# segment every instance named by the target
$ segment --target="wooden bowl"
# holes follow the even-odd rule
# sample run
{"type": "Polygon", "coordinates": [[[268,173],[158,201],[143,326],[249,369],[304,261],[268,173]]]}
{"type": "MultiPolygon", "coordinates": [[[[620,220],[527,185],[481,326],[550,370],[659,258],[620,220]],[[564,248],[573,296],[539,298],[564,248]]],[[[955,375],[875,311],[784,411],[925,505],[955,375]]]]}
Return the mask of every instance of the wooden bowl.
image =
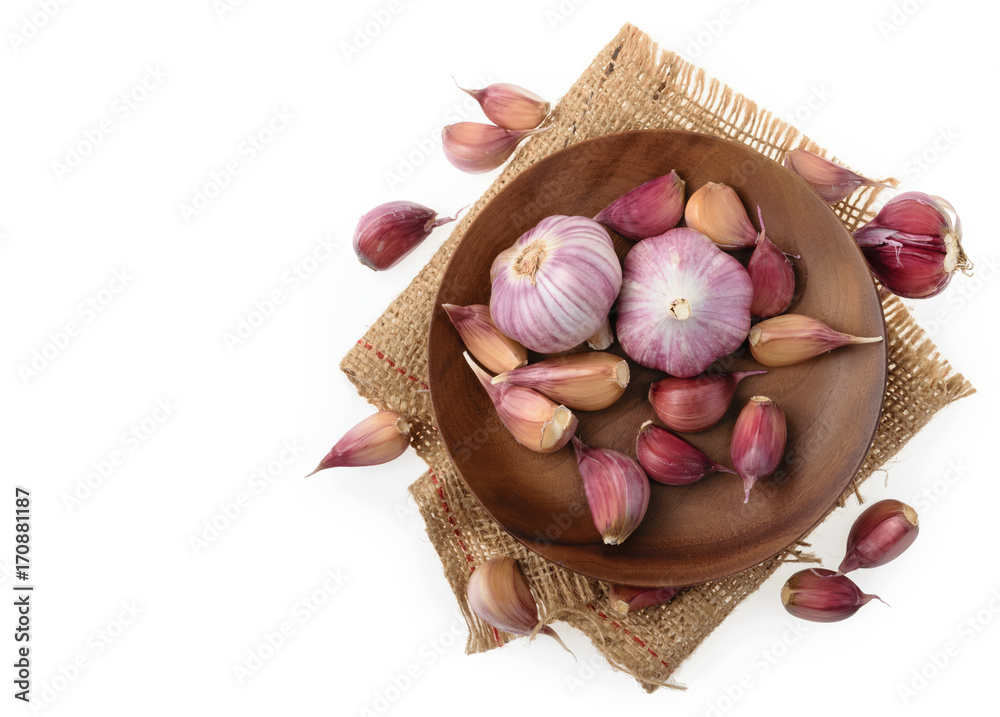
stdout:
{"type": "MultiPolygon", "coordinates": [[[[842,495],[868,453],[879,419],[887,378],[886,343],[848,346],[795,366],[775,368],[741,382],[729,411],[714,428],[683,436],[718,462],[732,467],[728,446],[737,414],[751,395],[772,397],[787,415],[788,439],[784,461],[775,474],[756,483],[746,505],[740,477],[717,473],[687,487],[666,486],[653,481],[650,505],[642,525],[620,546],[606,546],[592,523],[571,445],[553,454],[540,455],[517,443],[501,423],[489,399],[462,357],[464,345],[440,305],[489,304],[489,270],[494,257],[542,219],[554,214],[594,216],[611,201],[644,182],[675,169],[686,182],[687,196],[708,181],[724,182],[737,190],[756,226],[756,206],[761,206],[770,238],[785,252],[802,255],[795,261],[796,293],[789,311],[818,318],[837,330],[860,336],[886,335],[878,292],[862,255],[836,215],[806,183],[773,161],[742,145],[700,134],[668,130],[646,130],[604,136],[581,142],[547,157],[518,175],[481,211],[454,252],[438,292],[429,331],[429,386],[440,435],[463,479],[486,511],[511,535],[544,558],[583,575],[617,583],[655,587],[688,586],[740,572],[780,553],[815,526],[842,495]]],[[[649,385],[665,375],[630,361],[631,383],[619,402],[599,412],[578,411],[578,435],[588,445],[612,448],[634,457],[637,432],[643,421],[657,419],[647,399],[649,385]]],[[[727,371],[759,369],[745,345],[715,365],[727,371]]],[[[634,244],[612,234],[621,260],[634,244]]],[[[617,341],[609,351],[625,356],[617,341]]],[[[750,252],[735,254],[745,264],[750,252]]]]}

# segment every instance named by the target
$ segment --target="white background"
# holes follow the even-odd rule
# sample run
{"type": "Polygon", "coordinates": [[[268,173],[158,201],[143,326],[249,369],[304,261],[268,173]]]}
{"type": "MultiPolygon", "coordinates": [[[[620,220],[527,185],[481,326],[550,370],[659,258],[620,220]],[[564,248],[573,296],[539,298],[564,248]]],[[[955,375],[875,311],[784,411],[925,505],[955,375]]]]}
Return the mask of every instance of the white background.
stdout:
{"type": "MultiPolygon", "coordinates": [[[[775,711],[958,714],[992,693],[1000,631],[1000,587],[995,558],[995,430],[997,265],[995,83],[1000,61],[993,33],[1000,11],[987,3],[724,1],[703,3],[378,1],[353,4],[298,0],[144,2],[7,0],[1,9],[0,298],[3,475],[0,591],[12,595],[14,485],[32,490],[33,675],[37,712],[56,715],[195,714],[508,714],[511,709],[756,715],[775,711]],[[471,657],[462,654],[466,630],[406,488],[425,468],[412,452],[382,468],[332,471],[302,479],[341,434],[371,411],[336,368],[340,359],[448,234],[444,228],[393,271],[376,275],[356,263],[349,242],[359,214],[390,199],[413,199],[448,213],[476,199],[496,175],[463,175],[447,164],[435,142],[443,123],[480,117],[449,79],[520,82],[555,102],[627,20],[798,126],[854,167],[950,198],[961,214],[977,278],[957,277],[946,294],[913,307],[944,353],[980,390],[938,416],[865,491],[870,500],[894,496],[919,508],[922,533],[910,551],[889,566],[856,575],[862,587],[885,598],[842,624],[796,622],[779,606],[779,588],[795,568],[784,567],[722,625],[675,675],[690,689],[645,695],[630,677],[610,670],[580,633],[556,624],[578,662],[546,638],[471,657]],[[199,215],[184,217],[180,211],[233,160],[239,171],[199,215]],[[277,113],[295,117],[253,158],[243,144],[277,113]],[[99,129],[102,141],[67,173],[54,165],[99,129]],[[89,494],[79,486],[111,456],[121,458],[89,494]],[[276,290],[283,299],[263,321],[255,315],[276,290]],[[388,176],[410,160],[418,166],[393,187],[388,176]],[[239,342],[226,339],[252,318],[256,327],[239,342]],[[290,628],[277,649],[266,646],[284,622],[290,628]]],[[[15,612],[4,596],[0,648],[3,715],[30,712],[12,698],[15,612]]],[[[814,545],[829,567],[839,561],[856,504],[821,526],[814,545]]]]}

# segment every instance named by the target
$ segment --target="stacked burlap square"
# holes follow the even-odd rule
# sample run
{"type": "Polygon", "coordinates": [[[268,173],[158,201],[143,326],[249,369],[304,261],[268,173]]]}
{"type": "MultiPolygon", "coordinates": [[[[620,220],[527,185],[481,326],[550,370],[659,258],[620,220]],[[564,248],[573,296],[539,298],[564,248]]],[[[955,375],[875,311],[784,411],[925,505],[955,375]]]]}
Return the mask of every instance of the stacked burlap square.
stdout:
{"type": "MultiPolygon", "coordinates": [[[[799,545],[745,572],[686,590],[668,604],[621,617],[609,610],[606,584],[572,573],[529,552],[500,528],[477,503],[455,469],[436,431],[427,384],[427,331],[436,291],[451,253],[480,209],[522,170],[551,153],[587,138],[626,130],[664,128],[690,130],[740,142],[779,162],[791,148],[804,147],[825,155],[825,151],[779,119],[669,51],[660,51],[647,35],[626,24],[555,107],[546,122],[549,130],[531,138],[516,154],[486,193],[474,204],[435,256],[344,358],[340,367],[372,405],[406,415],[412,427],[412,445],[431,468],[410,487],[469,628],[468,653],[495,648],[509,637],[482,623],[468,608],[466,584],[476,565],[492,556],[505,555],[518,559],[547,620],[562,620],[587,635],[610,663],[635,677],[648,692],[661,685],[677,686],[670,675],[740,602],[759,587],[782,561],[809,560],[799,545]]],[[[878,468],[895,455],[940,409],[975,390],[966,379],[952,370],[897,297],[885,295],[883,304],[888,332],[889,375],[883,413],[869,454],[844,499],[878,468]]],[[[833,208],[850,231],[871,218],[870,208],[880,189],[867,187],[833,208]]]]}

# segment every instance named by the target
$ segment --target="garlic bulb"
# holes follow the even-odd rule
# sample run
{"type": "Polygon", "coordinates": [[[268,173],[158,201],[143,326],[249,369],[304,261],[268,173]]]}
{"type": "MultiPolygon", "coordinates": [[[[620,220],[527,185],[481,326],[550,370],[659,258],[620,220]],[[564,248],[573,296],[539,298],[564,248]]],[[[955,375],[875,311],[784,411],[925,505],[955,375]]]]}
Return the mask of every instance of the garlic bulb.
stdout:
{"type": "Polygon", "coordinates": [[[608,232],[598,223],[586,217],[557,215],[545,219],[520,237],[515,244],[497,256],[491,268],[492,293],[490,307],[494,323],[506,335],[516,340],[529,349],[541,353],[555,353],[568,350],[594,336],[602,327],[621,287],[622,270],[608,232]]]}
{"type": "Polygon", "coordinates": [[[737,349],[750,331],[750,307],[753,289],[749,275],[738,261],[722,251],[705,236],[689,228],[678,228],[638,243],[626,256],[617,326],[618,339],[627,354],[639,363],[679,377],[691,377],[703,372],[713,361],[737,349]]]}

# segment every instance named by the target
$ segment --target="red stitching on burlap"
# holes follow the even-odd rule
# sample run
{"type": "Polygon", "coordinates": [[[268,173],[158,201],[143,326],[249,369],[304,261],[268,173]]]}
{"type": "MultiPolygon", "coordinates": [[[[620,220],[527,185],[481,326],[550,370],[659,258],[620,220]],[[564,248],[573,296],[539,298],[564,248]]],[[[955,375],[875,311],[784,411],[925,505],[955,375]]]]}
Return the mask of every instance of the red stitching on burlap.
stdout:
{"type": "Polygon", "coordinates": [[[414,382],[419,384],[425,390],[429,390],[428,384],[420,380],[417,376],[410,374],[404,369],[397,367],[395,362],[389,358],[382,352],[376,349],[373,345],[369,344],[363,340],[358,340],[357,344],[368,350],[374,350],[376,355],[379,359],[384,360],[401,375],[414,382]]]}
{"type": "Polygon", "coordinates": [[[610,621],[612,625],[621,630],[627,635],[631,636],[633,640],[642,647],[645,647],[647,652],[659,661],[667,670],[668,675],[673,674],[669,664],[662,660],[656,652],[646,646],[646,642],[635,636],[626,628],[614,621],[609,619],[606,614],[598,610],[592,605],[588,603],[587,607],[597,614],[598,616],[607,621],[610,621]]]}

